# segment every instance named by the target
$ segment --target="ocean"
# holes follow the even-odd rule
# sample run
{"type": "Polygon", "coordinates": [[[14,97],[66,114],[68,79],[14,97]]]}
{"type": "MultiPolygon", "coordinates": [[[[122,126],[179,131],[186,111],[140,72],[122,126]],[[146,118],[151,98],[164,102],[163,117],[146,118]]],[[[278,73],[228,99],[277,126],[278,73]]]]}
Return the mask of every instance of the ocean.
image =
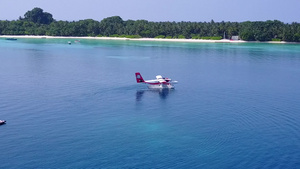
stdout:
{"type": "Polygon", "coordinates": [[[79,43],[71,39],[21,39],[10,41],[0,37],[0,118],[8,123],[0,126],[1,145],[0,168],[103,168],[107,169],[122,168],[258,168],[300,168],[300,44],[238,43],[204,43],[158,42],[118,40],[95,40],[81,39],[79,43]],[[146,85],[136,83],[135,72],[140,72],[145,80],[154,79],[157,74],[179,81],[174,90],[149,90],[146,85]],[[72,44],[68,45],[69,40],[72,44]]]}

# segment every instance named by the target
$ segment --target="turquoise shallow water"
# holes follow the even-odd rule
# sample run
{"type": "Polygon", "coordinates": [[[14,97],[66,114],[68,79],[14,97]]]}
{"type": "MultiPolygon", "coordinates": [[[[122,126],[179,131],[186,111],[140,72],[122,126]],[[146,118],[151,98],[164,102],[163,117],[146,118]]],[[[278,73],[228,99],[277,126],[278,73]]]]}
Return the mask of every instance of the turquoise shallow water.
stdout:
{"type": "Polygon", "coordinates": [[[140,42],[128,41],[83,40],[79,43],[66,44],[71,39],[19,39],[15,41],[0,40],[0,119],[6,119],[8,124],[0,126],[0,143],[2,152],[0,156],[1,168],[300,168],[300,142],[300,44],[264,44],[258,43],[236,44],[202,43],[140,42]],[[148,90],[145,85],[136,84],[134,74],[139,70],[145,79],[151,79],[160,74],[179,81],[175,90],[166,91],[148,90]]]}

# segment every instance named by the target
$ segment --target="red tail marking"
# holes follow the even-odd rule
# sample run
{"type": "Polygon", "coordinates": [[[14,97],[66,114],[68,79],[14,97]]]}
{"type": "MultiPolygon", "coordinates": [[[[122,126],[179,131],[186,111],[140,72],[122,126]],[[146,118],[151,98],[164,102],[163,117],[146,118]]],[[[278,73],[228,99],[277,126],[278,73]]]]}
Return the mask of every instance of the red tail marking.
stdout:
{"type": "Polygon", "coordinates": [[[136,78],[137,83],[140,83],[145,82],[140,73],[138,71],[136,74],[135,72],[136,78]]]}

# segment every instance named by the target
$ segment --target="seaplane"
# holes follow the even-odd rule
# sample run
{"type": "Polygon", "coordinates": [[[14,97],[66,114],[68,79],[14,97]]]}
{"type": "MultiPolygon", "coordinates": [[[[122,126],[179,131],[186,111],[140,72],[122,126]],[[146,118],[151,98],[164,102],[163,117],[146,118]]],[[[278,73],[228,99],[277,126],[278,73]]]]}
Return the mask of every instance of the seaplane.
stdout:
{"type": "Polygon", "coordinates": [[[148,87],[148,88],[153,89],[174,89],[174,85],[172,85],[178,83],[178,81],[174,81],[168,78],[162,77],[164,76],[158,75],[157,74],[156,79],[152,80],[147,80],[145,81],[139,72],[136,72],[135,74],[137,83],[142,83],[150,85],[148,87]]]}

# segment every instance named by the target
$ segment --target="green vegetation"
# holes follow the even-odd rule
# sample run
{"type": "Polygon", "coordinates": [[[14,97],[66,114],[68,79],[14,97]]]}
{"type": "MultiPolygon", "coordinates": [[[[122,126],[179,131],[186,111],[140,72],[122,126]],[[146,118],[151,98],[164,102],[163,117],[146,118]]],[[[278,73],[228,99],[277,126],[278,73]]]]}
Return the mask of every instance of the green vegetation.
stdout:
{"type": "Polygon", "coordinates": [[[139,35],[127,35],[124,37],[129,38],[143,38],[139,35]]]}
{"type": "Polygon", "coordinates": [[[295,22],[290,24],[281,22],[277,20],[272,21],[240,22],[214,22],[213,20],[210,22],[150,22],[146,20],[130,20],[124,21],[120,16],[114,16],[106,18],[99,22],[91,19],[76,21],[56,21],[50,13],[45,12],[39,8],[34,8],[33,10],[26,12],[23,18],[21,16],[18,20],[10,21],[0,21],[0,35],[38,35],[61,36],[86,36],[99,37],[103,36],[108,37],[144,38],[164,38],[169,39],[173,38],[186,39],[209,39],[218,40],[223,38],[224,32],[226,33],[226,38],[229,39],[233,36],[239,36],[241,40],[250,41],[277,41],[300,42],[300,24],[295,22]]]}
{"type": "Polygon", "coordinates": [[[159,35],[154,38],[156,38],[161,39],[166,37],[163,35],[159,35]]]}
{"type": "Polygon", "coordinates": [[[281,41],[281,39],[275,38],[273,38],[272,41],[281,41]]]}
{"type": "MultiPolygon", "coordinates": [[[[112,34],[114,35],[109,35],[109,37],[113,37],[124,38],[143,38],[139,35],[124,35],[112,34]]],[[[103,37],[100,35],[96,36],[99,37],[103,37]]]]}
{"type": "Polygon", "coordinates": [[[196,39],[212,40],[220,40],[223,38],[220,36],[215,36],[211,37],[200,37],[196,39]]]}
{"type": "Polygon", "coordinates": [[[43,24],[49,24],[54,21],[53,16],[52,18],[52,14],[45,12],[40,8],[34,8],[34,9],[25,13],[24,18],[19,17],[21,18],[18,19],[23,20],[36,23],[43,24]]]}
{"type": "Polygon", "coordinates": [[[178,35],[178,39],[185,39],[187,38],[183,35],[178,35]]]}

